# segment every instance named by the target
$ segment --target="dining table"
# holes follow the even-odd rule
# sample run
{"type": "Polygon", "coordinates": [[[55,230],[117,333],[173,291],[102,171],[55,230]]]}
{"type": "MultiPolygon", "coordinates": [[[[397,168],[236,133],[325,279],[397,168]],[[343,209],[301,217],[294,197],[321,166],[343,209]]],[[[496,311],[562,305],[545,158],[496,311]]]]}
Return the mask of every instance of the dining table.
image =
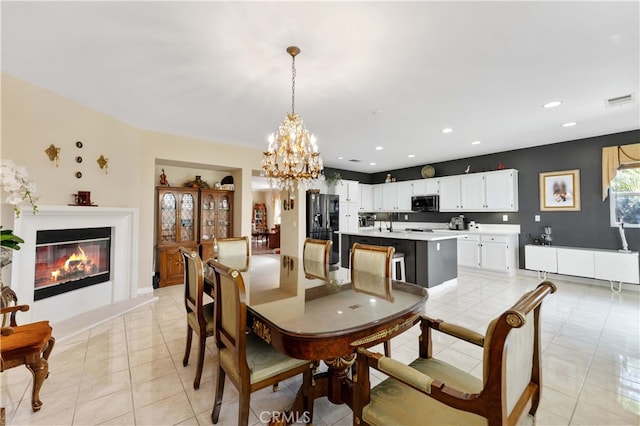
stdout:
{"type": "MultiPolygon", "coordinates": [[[[282,254],[270,255],[218,258],[218,262],[238,270],[242,275],[246,291],[245,300],[247,307],[247,325],[250,330],[275,349],[293,358],[325,363],[328,369],[315,375],[314,398],[325,397],[334,404],[346,404],[351,408],[353,403],[353,389],[350,375],[351,367],[356,359],[357,347],[369,348],[392,338],[414,326],[423,314],[428,296],[427,289],[421,286],[365,273],[358,273],[352,277],[349,269],[282,254]]],[[[215,278],[211,268],[205,268],[205,291],[210,291],[215,285],[215,278]]],[[[300,391],[291,410],[302,413],[302,396],[300,391]]]]}

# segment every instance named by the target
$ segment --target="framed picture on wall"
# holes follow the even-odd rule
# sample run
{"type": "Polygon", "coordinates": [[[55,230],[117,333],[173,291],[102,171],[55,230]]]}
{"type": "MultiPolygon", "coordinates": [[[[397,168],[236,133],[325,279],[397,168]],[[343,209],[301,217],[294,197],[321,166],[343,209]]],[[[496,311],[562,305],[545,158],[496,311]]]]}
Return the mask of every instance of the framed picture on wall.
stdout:
{"type": "Polygon", "coordinates": [[[581,211],[580,198],[580,173],[578,168],[574,170],[570,170],[550,172],[544,172],[539,174],[540,195],[540,211],[581,211]]]}

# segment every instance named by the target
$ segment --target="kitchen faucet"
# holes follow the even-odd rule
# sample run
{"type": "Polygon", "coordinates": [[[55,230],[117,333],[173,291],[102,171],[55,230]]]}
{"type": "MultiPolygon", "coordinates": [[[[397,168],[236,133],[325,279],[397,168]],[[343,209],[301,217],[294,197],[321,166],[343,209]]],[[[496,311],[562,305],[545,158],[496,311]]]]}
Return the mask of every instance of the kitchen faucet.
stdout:
{"type": "Polygon", "coordinates": [[[389,221],[389,227],[388,225],[387,229],[389,232],[393,232],[393,226],[392,215],[394,214],[390,212],[388,215],[389,221]]]}

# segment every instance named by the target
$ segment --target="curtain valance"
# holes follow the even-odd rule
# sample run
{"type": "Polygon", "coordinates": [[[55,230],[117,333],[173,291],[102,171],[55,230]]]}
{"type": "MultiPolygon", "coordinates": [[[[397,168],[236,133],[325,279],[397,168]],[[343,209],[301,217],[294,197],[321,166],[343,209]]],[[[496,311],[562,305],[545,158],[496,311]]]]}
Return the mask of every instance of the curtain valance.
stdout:
{"type": "Polygon", "coordinates": [[[640,143],[636,144],[617,146],[603,147],[602,152],[602,179],[603,201],[606,199],[608,190],[611,182],[614,178],[618,169],[626,167],[640,167],[640,143]]]}

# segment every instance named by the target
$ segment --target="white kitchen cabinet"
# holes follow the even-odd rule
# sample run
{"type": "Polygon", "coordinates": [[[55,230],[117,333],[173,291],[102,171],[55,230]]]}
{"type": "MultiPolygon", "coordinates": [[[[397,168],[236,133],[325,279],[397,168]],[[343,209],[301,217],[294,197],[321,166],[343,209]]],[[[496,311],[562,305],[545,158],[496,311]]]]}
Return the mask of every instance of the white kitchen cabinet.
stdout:
{"type": "Polygon", "coordinates": [[[385,184],[375,184],[377,185],[373,185],[373,211],[375,212],[379,212],[383,211],[383,189],[385,184]]]}
{"type": "Polygon", "coordinates": [[[358,231],[359,227],[359,220],[358,216],[359,204],[351,202],[339,202],[339,232],[351,232],[358,231]]]}
{"type": "Polygon", "coordinates": [[[518,171],[512,169],[484,173],[485,197],[485,211],[518,211],[518,171]]]}
{"type": "Polygon", "coordinates": [[[451,176],[439,178],[439,182],[440,194],[439,199],[440,211],[461,211],[460,202],[460,180],[459,176],[451,176]]]}
{"type": "Polygon", "coordinates": [[[347,180],[342,180],[334,185],[334,193],[340,196],[340,202],[348,202],[359,203],[360,197],[360,193],[359,182],[355,181],[347,180]]]}
{"type": "Polygon", "coordinates": [[[396,190],[396,211],[403,212],[411,212],[411,198],[413,194],[413,181],[402,181],[394,183],[396,190]]]}
{"type": "Polygon", "coordinates": [[[388,212],[394,212],[397,208],[397,192],[395,183],[386,183],[382,185],[382,210],[388,212]]]}
{"type": "Polygon", "coordinates": [[[394,182],[382,184],[382,211],[387,212],[411,212],[411,197],[413,194],[413,181],[402,181],[400,182],[394,182]]]}
{"type": "Polygon", "coordinates": [[[458,238],[457,242],[458,254],[458,265],[460,266],[478,268],[480,265],[480,256],[479,235],[468,235],[464,237],[458,238]]]}
{"type": "Polygon", "coordinates": [[[482,235],[480,243],[480,267],[483,269],[504,272],[511,272],[515,273],[517,268],[514,259],[512,259],[513,254],[513,250],[510,249],[509,241],[510,237],[506,236],[486,235],[482,235]]]}
{"type": "Polygon", "coordinates": [[[439,178],[440,211],[466,212],[499,211],[518,211],[518,186],[517,181],[518,171],[512,169],[489,172],[451,176],[439,178]]]}
{"type": "Polygon", "coordinates": [[[507,273],[514,276],[517,271],[518,251],[518,235],[468,234],[458,239],[458,265],[462,266],[507,273]]]}
{"type": "Polygon", "coordinates": [[[484,182],[484,178],[483,174],[471,174],[469,175],[462,175],[459,177],[460,181],[460,200],[459,209],[462,211],[480,211],[484,210],[485,189],[484,182]]]}
{"type": "Polygon", "coordinates": [[[413,194],[416,195],[435,195],[439,194],[440,188],[438,179],[430,178],[432,179],[424,179],[425,186],[425,190],[424,194],[413,194]]]}
{"type": "Polygon", "coordinates": [[[622,283],[640,284],[640,270],[638,262],[639,252],[622,252],[615,250],[610,250],[570,247],[525,245],[525,268],[545,272],[551,272],[582,277],[606,280],[610,281],[612,291],[620,292],[622,283]],[[619,284],[614,285],[615,281],[619,284]]]}
{"type": "Polygon", "coordinates": [[[360,203],[359,212],[370,212],[374,211],[373,204],[373,189],[372,185],[364,184],[359,184],[360,196],[360,203]]]}

